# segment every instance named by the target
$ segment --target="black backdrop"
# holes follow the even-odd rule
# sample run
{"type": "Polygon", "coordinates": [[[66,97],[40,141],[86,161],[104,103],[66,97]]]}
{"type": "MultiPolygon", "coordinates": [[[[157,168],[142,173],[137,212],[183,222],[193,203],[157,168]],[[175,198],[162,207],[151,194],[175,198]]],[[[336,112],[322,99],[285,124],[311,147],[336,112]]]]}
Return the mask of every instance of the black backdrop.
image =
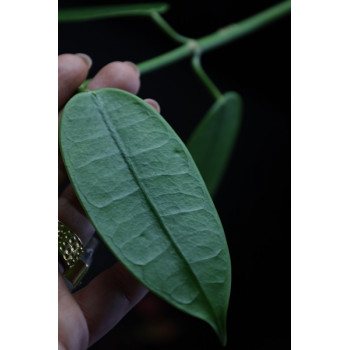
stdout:
{"type": "MultiPolygon", "coordinates": [[[[228,169],[214,200],[226,233],[232,261],[232,287],[228,318],[228,349],[290,349],[290,141],[290,15],[236,42],[202,55],[203,66],[222,92],[232,90],[241,93],[245,105],[242,128],[228,169]]],[[[89,54],[94,62],[91,72],[91,77],[104,65],[115,60],[127,60],[138,63],[169,50],[177,46],[148,18],[132,17],[71,24],[59,24],[59,54],[81,52],[89,54]]],[[[182,346],[205,349],[221,349],[220,345],[213,331],[203,322],[174,309],[150,294],[127,317],[91,349],[177,349],[182,346]]],[[[139,96],[143,98],[152,97],[160,103],[163,115],[184,141],[213,102],[210,96],[192,71],[188,59],[142,76],[139,96]]],[[[167,1],[172,6],[163,16],[178,32],[190,37],[201,37],[229,24],[243,19],[279,2],[263,0],[257,1],[229,1],[217,0],[212,2],[194,1],[167,1]]],[[[115,261],[102,242],[97,250],[88,280],[115,261]]],[[[59,0],[59,7],[142,2],[138,1],[59,0]]]]}

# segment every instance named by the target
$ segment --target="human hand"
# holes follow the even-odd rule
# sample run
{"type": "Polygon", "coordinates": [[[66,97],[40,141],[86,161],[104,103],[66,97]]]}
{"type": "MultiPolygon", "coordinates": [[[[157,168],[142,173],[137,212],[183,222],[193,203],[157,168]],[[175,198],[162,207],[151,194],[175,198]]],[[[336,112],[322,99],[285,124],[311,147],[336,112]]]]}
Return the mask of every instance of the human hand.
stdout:
{"type": "MultiPolygon", "coordinates": [[[[86,349],[98,340],[117,324],[147,293],[147,289],[136,280],[119,262],[99,275],[85,287],[72,295],[59,272],[58,277],[58,341],[60,350],[86,349]]],[[[87,77],[91,64],[91,60],[88,56],[80,54],[63,54],[58,57],[58,103],[59,117],[66,102],[73,96],[77,89],[87,77]]],[[[105,87],[119,88],[135,94],[139,91],[140,84],[139,73],[136,66],[129,62],[112,62],[101,69],[86,87],[92,90],[105,87]]],[[[94,233],[94,229],[85,215],[84,211],[80,205],[71,185],[68,185],[58,197],[58,216],[60,220],[74,231],[80,238],[85,246],[94,233]]],[[[58,154],[58,181],[59,189],[67,177],[60,154],[58,154]]],[[[145,99],[149,104],[159,112],[159,106],[157,102],[151,99],[145,99]]]]}

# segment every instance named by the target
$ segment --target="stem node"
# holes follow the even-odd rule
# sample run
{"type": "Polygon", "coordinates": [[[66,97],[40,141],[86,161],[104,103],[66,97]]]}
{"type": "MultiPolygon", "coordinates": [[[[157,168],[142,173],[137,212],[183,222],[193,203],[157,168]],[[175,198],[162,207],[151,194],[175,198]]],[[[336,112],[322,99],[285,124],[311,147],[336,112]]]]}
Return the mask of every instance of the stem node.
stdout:
{"type": "Polygon", "coordinates": [[[141,74],[155,70],[183,59],[194,55],[198,55],[224,45],[261,28],[266,25],[281,18],[289,13],[291,8],[291,1],[284,1],[238,23],[232,24],[220,29],[213,33],[196,40],[184,37],[175,32],[159,14],[153,14],[152,17],[163,30],[175,40],[182,43],[182,45],[173,50],[151,59],[138,64],[141,74]]]}

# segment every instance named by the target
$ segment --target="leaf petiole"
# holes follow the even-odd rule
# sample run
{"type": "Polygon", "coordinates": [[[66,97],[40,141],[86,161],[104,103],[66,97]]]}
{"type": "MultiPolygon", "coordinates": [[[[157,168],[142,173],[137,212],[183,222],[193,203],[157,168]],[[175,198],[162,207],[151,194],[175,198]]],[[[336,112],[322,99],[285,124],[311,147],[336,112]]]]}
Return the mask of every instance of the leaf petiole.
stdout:
{"type": "Polygon", "coordinates": [[[175,31],[169,24],[159,13],[160,12],[153,11],[150,16],[155,23],[171,38],[175,41],[179,43],[183,44],[187,43],[191,39],[180,34],[175,31]]]}
{"type": "Polygon", "coordinates": [[[200,56],[201,55],[197,54],[193,56],[191,63],[194,70],[199,78],[214,98],[216,100],[220,100],[223,96],[217,87],[211,79],[204,70],[201,64],[200,60],[200,56]]]}

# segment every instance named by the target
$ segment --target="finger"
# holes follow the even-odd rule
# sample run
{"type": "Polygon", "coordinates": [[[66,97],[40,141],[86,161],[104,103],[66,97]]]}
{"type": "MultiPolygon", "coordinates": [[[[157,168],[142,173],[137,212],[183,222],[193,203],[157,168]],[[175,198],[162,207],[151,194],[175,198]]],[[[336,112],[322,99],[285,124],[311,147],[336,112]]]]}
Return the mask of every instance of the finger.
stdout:
{"type": "Polygon", "coordinates": [[[136,94],[140,87],[140,74],[138,69],[136,65],[131,62],[124,62],[116,61],[110,63],[103,67],[89,83],[86,88],[93,90],[105,87],[109,87],[122,89],[129,92],[136,94]]]}
{"type": "Polygon", "coordinates": [[[89,331],[84,315],[81,310],[75,299],[71,294],[63,280],[62,276],[58,273],[58,337],[59,349],[85,349],[88,347],[89,331]]]}
{"type": "Polygon", "coordinates": [[[148,98],[143,100],[148,103],[151,106],[159,113],[160,113],[160,109],[161,111],[159,103],[156,100],[148,98]]]}
{"type": "Polygon", "coordinates": [[[88,219],[75,194],[72,185],[69,185],[61,194],[58,200],[58,217],[60,221],[69,227],[72,231],[78,235],[82,242],[84,247],[93,235],[95,231],[93,226],[88,219]]]}
{"type": "Polygon", "coordinates": [[[112,267],[102,273],[98,276],[84,288],[74,294],[76,300],[84,314],[90,335],[89,347],[108,332],[147,294],[148,290],[141,284],[131,274],[122,264],[118,262],[112,267]]]}
{"type": "Polygon", "coordinates": [[[89,68],[91,67],[92,61],[90,57],[84,54],[63,54],[58,57],[58,109],[61,109],[68,100],[75,92],[78,87],[83,83],[86,78],[88,74],[89,68]]]}

